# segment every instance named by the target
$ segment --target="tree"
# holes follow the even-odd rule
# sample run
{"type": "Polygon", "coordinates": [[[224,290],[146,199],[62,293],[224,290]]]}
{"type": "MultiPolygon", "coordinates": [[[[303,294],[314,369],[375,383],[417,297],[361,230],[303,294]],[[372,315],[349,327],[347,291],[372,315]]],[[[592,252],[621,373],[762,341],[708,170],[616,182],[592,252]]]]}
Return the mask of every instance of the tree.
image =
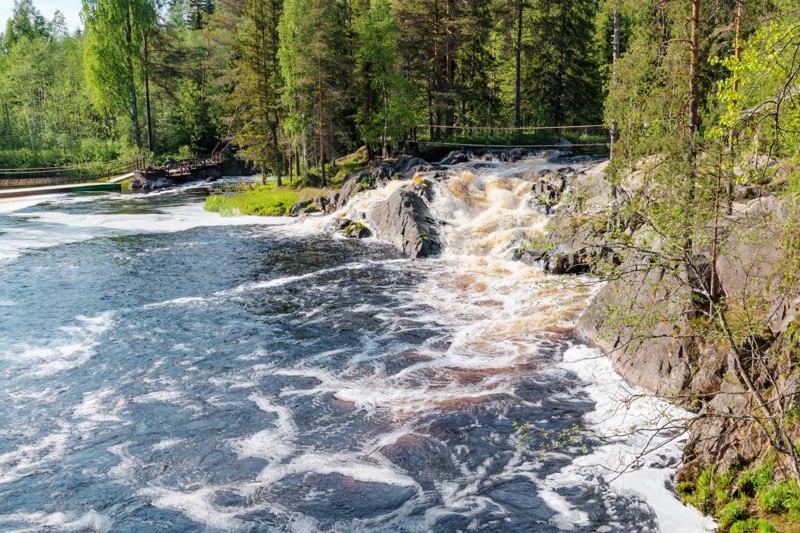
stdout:
{"type": "MultiPolygon", "coordinates": [[[[131,122],[133,138],[137,147],[142,148],[137,92],[137,69],[143,72],[148,68],[143,55],[145,41],[156,24],[156,12],[154,4],[149,0],[83,0],[83,13],[85,25],[86,44],[85,73],[91,89],[93,100],[100,109],[108,111],[127,108],[131,122]]],[[[153,136],[148,131],[148,140],[153,136]]]]}
{"type": "Polygon", "coordinates": [[[390,141],[396,142],[413,126],[414,116],[411,106],[413,101],[410,88],[399,72],[396,48],[396,41],[398,30],[397,22],[393,15],[390,0],[373,0],[368,10],[359,17],[356,23],[358,46],[356,54],[356,78],[363,87],[356,121],[361,135],[367,145],[373,148],[378,144],[382,149],[384,157],[388,157],[388,145],[390,141]]]}
{"type": "Polygon", "coordinates": [[[556,2],[548,0],[535,0],[528,12],[527,24],[532,34],[524,72],[525,99],[539,104],[546,120],[551,124],[563,125],[593,123],[601,110],[600,93],[592,37],[597,6],[596,0],[567,0],[556,2]]]}
{"type": "Polygon", "coordinates": [[[348,130],[348,118],[340,113],[347,105],[347,83],[352,74],[352,58],[348,53],[347,33],[342,31],[349,19],[348,6],[339,0],[285,0],[280,25],[280,63],[285,86],[284,99],[286,110],[285,127],[295,146],[302,148],[304,163],[308,148],[309,130],[313,130],[317,141],[317,153],[323,187],[327,183],[325,165],[328,149],[333,147],[335,135],[346,135],[348,130]]]}
{"type": "Polygon", "coordinates": [[[279,27],[282,11],[282,2],[278,0],[247,0],[243,13],[244,23],[236,40],[237,57],[234,63],[235,84],[230,98],[238,111],[239,121],[242,125],[236,138],[245,156],[267,171],[272,171],[277,177],[278,185],[282,184],[282,174],[284,170],[283,151],[281,147],[281,72],[278,54],[280,46],[279,27]]]}
{"type": "Polygon", "coordinates": [[[6,51],[21,39],[26,39],[30,41],[40,38],[49,38],[51,34],[46,20],[34,5],[32,0],[14,0],[14,7],[11,18],[6,23],[6,29],[2,43],[2,48],[6,51]]]}

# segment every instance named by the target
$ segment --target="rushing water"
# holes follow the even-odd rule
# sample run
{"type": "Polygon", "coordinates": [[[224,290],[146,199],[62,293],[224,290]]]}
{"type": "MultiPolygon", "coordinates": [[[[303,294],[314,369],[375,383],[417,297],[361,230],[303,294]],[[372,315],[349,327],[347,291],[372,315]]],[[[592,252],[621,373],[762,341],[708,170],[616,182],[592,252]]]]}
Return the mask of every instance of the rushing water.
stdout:
{"type": "MultiPolygon", "coordinates": [[[[379,242],[332,239],[281,219],[223,218],[202,212],[202,198],[178,191],[147,196],[73,196],[0,204],[0,531],[110,531],[614,531],[699,530],[709,524],[674,500],[663,483],[680,455],[675,444],[641,460],[633,472],[619,477],[606,475],[635,453],[642,437],[596,438],[601,429],[640,423],[663,406],[652,400],[625,413],[618,410],[622,385],[605,358],[570,339],[570,325],[596,288],[579,280],[554,280],[503,258],[510,242],[544,223],[528,206],[523,178],[504,179],[492,169],[467,173],[438,189],[433,210],[447,222],[448,253],[439,260],[411,261],[379,242]],[[520,446],[515,421],[537,426],[529,446],[520,446]],[[572,442],[553,444],[554,437],[567,428],[572,442]]],[[[367,209],[382,193],[370,193],[351,209],[367,209]]]]}

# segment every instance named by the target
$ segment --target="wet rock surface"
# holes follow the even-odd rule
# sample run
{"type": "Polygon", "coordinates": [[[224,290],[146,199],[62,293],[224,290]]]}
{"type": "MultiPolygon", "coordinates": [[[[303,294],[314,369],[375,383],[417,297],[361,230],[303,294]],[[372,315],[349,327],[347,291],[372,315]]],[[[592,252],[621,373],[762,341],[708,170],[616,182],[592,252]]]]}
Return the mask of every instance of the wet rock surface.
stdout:
{"type": "Polygon", "coordinates": [[[430,210],[421,197],[411,190],[402,189],[395,192],[386,200],[375,205],[369,216],[369,222],[375,229],[378,238],[393,245],[406,255],[413,257],[428,257],[436,255],[441,252],[441,244],[436,220],[432,217],[430,210]]]}

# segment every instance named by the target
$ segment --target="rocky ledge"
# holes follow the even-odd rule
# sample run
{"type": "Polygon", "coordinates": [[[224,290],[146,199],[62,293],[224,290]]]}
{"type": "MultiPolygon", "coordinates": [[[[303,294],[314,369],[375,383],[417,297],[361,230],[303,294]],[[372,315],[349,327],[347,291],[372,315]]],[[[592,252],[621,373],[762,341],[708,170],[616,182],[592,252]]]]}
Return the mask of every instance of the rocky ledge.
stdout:
{"type": "MultiPolygon", "coordinates": [[[[612,185],[605,177],[606,164],[600,164],[571,178],[566,194],[556,197],[544,240],[518,249],[516,258],[555,274],[598,272],[610,277],[576,325],[576,336],[608,353],[620,374],[629,382],[676,402],[697,414],[690,427],[690,437],[685,449],[685,460],[676,477],[678,481],[695,479],[702,469],[712,464],[722,468],[751,464],[763,459],[770,448],[768,438],[753,418],[753,399],[725,342],[697,332],[698,305],[706,309],[710,302],[701,295],[710,282],[712,257],[709,252],[696,254],[690,270],[654,265],[651,258],[659,252],[660,238],[639,227],[620,227],[619,212],[641,183],[635,172],[627,176],[620,185],[612,185]],[[621,253],[607,236],[614,232],[627,233],[630,245],[621,253]]],[[[750,320],[767,324],[757,340],[760,352],[779,358],[780,341],[796,331],[800,301],[778,289],[781,269],[785,269],[783,244],[778,237],[798,210],[795,199],[737,191],[733,214],[720,220],[721,237],[715,282],[727,306],[736,309],[748,309],[750,320]]],[[[779,384],[757,383],[768,402],[775,393],[775,385],[785,394],[800,396],[800,373],[796,371],[778,377],[779,384]]]]}

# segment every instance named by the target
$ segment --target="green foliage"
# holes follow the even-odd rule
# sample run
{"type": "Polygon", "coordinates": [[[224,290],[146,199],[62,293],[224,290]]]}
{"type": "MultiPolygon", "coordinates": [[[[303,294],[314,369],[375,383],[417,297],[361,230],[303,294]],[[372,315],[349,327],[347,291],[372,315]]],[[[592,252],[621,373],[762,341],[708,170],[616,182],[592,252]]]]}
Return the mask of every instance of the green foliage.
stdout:
{"type": "Polygon", "coordinates": [[[182,144],[189,147],[192,154],[209,153],[214,149],[216,128],[214,122],[214,118],[211,114],[210,103],[203,94],[196,82],[189,78],[184,78],[179,85],[177,97],[179,103],[180,119],[177,133],[182,144]]]}
{"type": "Polygon", "coordinates": [[[396,49],[397,37],[399,30],[397,22],[393,14],[390,0],[374,0],[356,23],[356,28],[358,47],[356,53],[356,70],[362,83],[363,97],[367,103],[359,109],[356,121],[362,138],[374,149],[385,146],[390,143],[395,145],[402,140],[416,120],[412,110],[413,98],[413,89],[400,72],[396,49]]]}
{"type": "Polygon", "coordinates": [[[719,525],[722,530],[730,529],[735,523],[746,519],[748,514],[747,509],[747,503],[746,499],[739,499],[730,502],[723,507],[720,511],[717,520],[719,525]]]}
{"type": "Polygon", "coordinates": [[[777,530],[767,521],[763,519],[751,519],[753,518],[742,521],[739,521],[733,524],[730,529],[730,533],[777,533],[777,530]]]}
{"type": "Polygon", "coordinates": [[[765,486],[760,489],[757,495],[757,500],[760,507],[763,511],[773,513],[785,513],[791,511],[800,512],[800,487],[796,481],[782,481],[774,484],[765,486]]]}
{"type": "Polygon", "coordinates": [[[85,19],[84,71],[93,102],[101,112],[110,113],[126,110],[131,121],[133,139],[138,147],[142,147],[137,96],[140,75],[147,66],[144,62],[142,50],[145,39],[153,30],[157,17],[156,6],[149,0],[83,0],[83,11],[85,19]]]}
{"type": "Polygon", "coordinates": [[[561,429],[549,429],[526,423],[518,422],[514,421],[513,426],[520,438],[520,446],[524,446],[533,447],[539,455],[539,458],[543,460],[546,454],[550,452],[566,452],[572,449],[579,449],[585,454],[587,450],[586,442],[583,439],[583,430],[579,425],[575,425],[561,429]]]}
{"type": "Polygon", "coordinates": [[[257,215],[262,216],[281,216],[288,215],[293,205],[299,201],[300,195],[292,189],[270,185],[259,185],[246,188],[242,191],[232,195],[222,194],[215,194],[206,198],[204,209],[211,212],[216,212],[223,216],[257,215]]]}
{"type": "Polygon", "coordinates": [[[356,236],[363,230],[368,228],[364,224],[356,221],[349,221],[347,225],[345,226],[344,231],[345,235],[352,236],[356,236]]]}
{"type": "Polygon", "coordinates": [[[787,481],[775,481],[773,477],[774,463],[764,462],[744,471],[734,468],[715,474],[710,466],[703,470],[694,482],[681,482],[676,488],[683,501],[716,518],[722,531],[762,532],[775,531],[774,521],[788,517],[790,521],[800,519],[800,486],[795,480],[787,481]]]}

